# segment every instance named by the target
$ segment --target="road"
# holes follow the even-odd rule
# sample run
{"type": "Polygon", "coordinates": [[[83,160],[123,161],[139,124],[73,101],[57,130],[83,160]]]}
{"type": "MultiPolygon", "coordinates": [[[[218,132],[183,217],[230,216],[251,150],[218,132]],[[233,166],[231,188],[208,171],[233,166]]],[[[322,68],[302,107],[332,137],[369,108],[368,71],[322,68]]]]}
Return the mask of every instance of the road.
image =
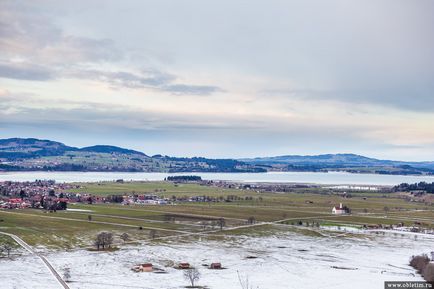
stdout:
{"type": "Polygon", "coordinates": [[[64,281],[60,275],[46,258],[38,253],[38,252],[34,251],[33,248],[16,235],[8,233],[2,232],[0,232],[0,234],[2,234],[10,237],[21,246],[29,252],[34,255],[41,259],[42,261],[56,279],[61,286],[65,289],[70,289],[70,288],[66,282],[64,281]]]}

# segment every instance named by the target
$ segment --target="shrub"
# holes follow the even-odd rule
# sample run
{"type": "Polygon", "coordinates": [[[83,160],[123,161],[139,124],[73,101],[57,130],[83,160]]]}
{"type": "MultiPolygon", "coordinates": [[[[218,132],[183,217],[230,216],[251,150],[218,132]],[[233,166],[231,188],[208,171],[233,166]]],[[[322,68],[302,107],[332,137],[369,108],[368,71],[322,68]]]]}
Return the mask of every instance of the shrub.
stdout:
{"type": "Polygon", "coordinates": [[[423,271],[423,276],[426,281],[432,283],[434,282],[434,263],[428,263],[425,267],[423,271]]]}
{"type": "Polygon", "coordinates": [[[410,259],[410,265],[418,271],[418,273],[420,273],[424,272],[425,267],[427,266],[430,260],[428,256],[426,254],[422,254],[424,255],[412,256],[410,259]]]}

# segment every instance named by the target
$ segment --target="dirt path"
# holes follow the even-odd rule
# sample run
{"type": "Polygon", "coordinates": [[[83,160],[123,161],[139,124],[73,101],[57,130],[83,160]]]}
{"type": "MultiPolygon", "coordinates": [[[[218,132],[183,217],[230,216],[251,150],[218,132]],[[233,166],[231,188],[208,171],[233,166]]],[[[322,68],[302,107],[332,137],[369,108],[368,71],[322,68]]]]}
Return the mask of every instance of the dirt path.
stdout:
{"type": "Polygon", "coordinates": [[[65,289],[70,289],[70,288],[66,282],[64,281],[60,275],[51,264],[46,257],[43,256],[33,250],[33,248],[16,235],[8,233],[2,232],[0,232],[0,234],[2,234],[10,237],[27,251],[41,259],[45,265],[50,271],[53,276],[54,276],[61,286],[65,289]]]}

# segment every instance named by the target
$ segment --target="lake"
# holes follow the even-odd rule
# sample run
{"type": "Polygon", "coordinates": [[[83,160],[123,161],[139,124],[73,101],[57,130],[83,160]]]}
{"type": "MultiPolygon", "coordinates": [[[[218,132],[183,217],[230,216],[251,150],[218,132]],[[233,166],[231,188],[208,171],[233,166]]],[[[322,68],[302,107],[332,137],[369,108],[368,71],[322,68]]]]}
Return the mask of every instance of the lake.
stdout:
{"type": "Polygon", "coordinates": [[[198,175],[207,180],[221,180],[247,182],[263,182],[286,183],[311,183],[328,185],[341,184],[372,185],[382,185],[387,186],[399,184],[404,182],[409,183],[422,182],[434,182],[434,176],[415,176],[393,175],[363,174],[355,174],[343,172],[330,172],[326,173],[318,172],[279,172],[257,173],[175,173],[171,174],[167,173],[151,173],[139,172],[135,173],[125,172],[9,172],[5,173],[0,173],[0,181],[33,181],[37,179],[52,179],[58,182],[86,182],[109,181],[119,179],[139,181],[160,181],[170,175],[198,175]]]}

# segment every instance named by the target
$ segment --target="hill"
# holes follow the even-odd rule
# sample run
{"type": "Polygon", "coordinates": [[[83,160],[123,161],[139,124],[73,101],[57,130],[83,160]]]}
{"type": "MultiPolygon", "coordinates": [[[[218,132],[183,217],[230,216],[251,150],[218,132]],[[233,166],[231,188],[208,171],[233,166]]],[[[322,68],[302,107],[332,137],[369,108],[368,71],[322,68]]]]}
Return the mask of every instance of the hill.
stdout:
{"type": "Polygon", "coordinates": [[[96,145],[94,146],[85,147],[79,150],[82,151],[93,152],[100,153],[119,154],[135,155],[134,154],[145,156],[147,156],[143,153],[138,151],[127,149],[122,148],[114,146],[106,145],[96,145]]]}
{"type": "Polygon", "coordinates": [[[109,171],[152,172],[255,172],[278,171],[311,171],[315,172],[342,171],[357,173],[395,174],[410,174],[414,175],[427,174],[434,174],[434,162],[408,162],[376,159],[354,154],[328,154],[312,156],[289,155],[246,159],[210,159],[202,157],[175,157],[159,155],[149,156],[142,152],[110,145],[97,145],[81,148],[69,146],[59,142],[32,138],[11,138],[7,139],[0,139],[0,170],[7,171],[30,171],[34,170],[51,171],[109,171]]]}
{"type": "Polygon", "coordinates": [[[75,151],[79,149],[67,146],[62,143],[48,140],[43,140],[32,138],[10,138],[8,139],[0,139],[0,159],[14,160],[21,159],[33,158],[47,156],[55,156],[64,154],[67,151],[75,151]]]}
{"type": "Polygon", "coordinates": [[[323,155],[306,156],[296,155],[288,155],[272,157],[268,157],[245,159],[240,159],[240,161],[253,165],[269,168],[267,170],[296,171],[331,171],[329,170],[346,171],[356,173],[400,174],[434,174],[434,162],[410,162],[387,160],[381,160],[354,154],[325,154],[323,155]]]}
{"type": "Polygon", "coordinates": [[[62,143],[53,141],[30,138],[25,139],[21,138],[12,138],[0,140],[0,170],[7,171],[107,171],[156,172],[262,172],[266,170],[240,161],[228,159],[186,158],[178,158],[158,155],[151,157],[142,152],[114,146],[106,145],[98,145],[81,148],[68,146],[62,143]]]}

